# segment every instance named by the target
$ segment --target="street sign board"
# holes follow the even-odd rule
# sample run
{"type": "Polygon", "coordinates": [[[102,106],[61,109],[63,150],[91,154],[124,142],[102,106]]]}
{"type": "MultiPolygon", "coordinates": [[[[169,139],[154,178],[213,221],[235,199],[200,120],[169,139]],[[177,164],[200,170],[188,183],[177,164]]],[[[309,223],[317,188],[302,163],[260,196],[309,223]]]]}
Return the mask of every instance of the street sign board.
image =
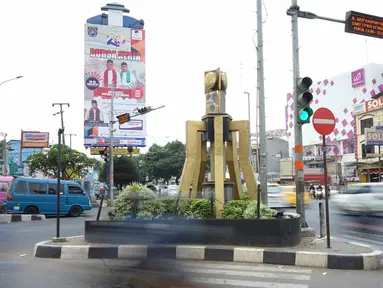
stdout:
{"type": "Polygon", "coordinates": [[[125,113],[123,114],[122,114],[118,116],[117,116],[119,123],[119,124],[123,124],[128,122],[130,121],[130,117],[129,113],[125,113]]]}
{"type": "Polygon", "coordinates": [[[383,146],[383,130],[380,128],[383,126],[374,126],[376,127],[366,128],[365,131],[365,145],[368,146],[383,146]]]}
{"type": "MultiPolygon", "coordinates": [[[[113,154],[116,155],[138,155],[140,154],[140,150],[139,148],[123,147],[114,147],[113,150],[113,154]],[[131,152],[129,151],[130,149],[131,151],[131,152]]],[[[100,155],[100,151],[105,150],[105,147],[91,147],[90,150],[91,155],[100,155]]]]}
{"type": "Polygon", "coordinates": [[[335,127],[336,122],[334,114],[328,109],[323,107],[316,110],[313,116],[313,126],[317,133],[321,135],[328,135],[332,133],[335,127]]]}
{"type": "Polygon", "coordinates": [[[364,14],[359,12],[351,11],[346,12],[345,28],[345,32],[350,33],[366,36],[378,38],[383,39],[383,17],[380,17],[372,15],[364,14]]]}

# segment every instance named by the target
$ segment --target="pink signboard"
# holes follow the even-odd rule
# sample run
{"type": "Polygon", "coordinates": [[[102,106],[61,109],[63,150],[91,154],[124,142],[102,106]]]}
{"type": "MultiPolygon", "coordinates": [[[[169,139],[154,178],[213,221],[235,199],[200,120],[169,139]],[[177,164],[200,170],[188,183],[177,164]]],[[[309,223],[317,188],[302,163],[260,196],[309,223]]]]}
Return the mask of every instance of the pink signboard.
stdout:
{"type": "Polygon", "coordinates": [[[358,87],[364,85],[365,85],[365,72],[363,68],[352,72],[351,71],[351,76],[352,86],[353,88],[358,87]]]}

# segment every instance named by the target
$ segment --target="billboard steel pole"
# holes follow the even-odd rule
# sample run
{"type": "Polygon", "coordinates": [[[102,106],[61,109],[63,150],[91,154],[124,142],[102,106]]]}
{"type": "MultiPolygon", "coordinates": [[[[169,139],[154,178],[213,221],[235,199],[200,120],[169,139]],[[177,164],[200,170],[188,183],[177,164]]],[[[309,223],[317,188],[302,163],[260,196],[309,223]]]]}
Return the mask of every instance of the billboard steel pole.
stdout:
{"type": "Polygon", "coordinates": [[[303,147],[302,130],[302,126],[298,124],[298,110],[297,99],[298,95],[297,82],[300,77],[299,58],[299,49],[298,26],[298,21],[299,7],[297,4],[297,0],[292,0],[292,4],[289,9],[291,17],[292,31],[292,46],[293,68],[294,106],[294,135],[295,145],[294,149],[295,157],[295,174],[296,196],[296,209],[297,213],[301,215],[301,227],[304,228],[308,227],[305,217],[304,192],[304,181],[303,158],[303,147]]]}
{"type": "Polygon", "coordinates": [[[258,71],[257,70],[258,78],[259,100],[259,119],[260,151],[260,172],[261,190],[262,196],[261,200],[263,204],[268,205],[267,180],[267,175],[268,171],[267,162],[266,139],[265,109],[264,78],[263,53],[263,31],[262,8],[262,0],[257,0],[257,15],[258,13],[257,22],[257,49],[258,51],[257,55],[258,71]]]}
{"type": "Polygon", "coordinates": [[[115,121],[113,121],[114,117],[114,83],[111,90],[111,100],[110,119],[109,128],[110,138],[110,142],[109,151],[110,159],[109,164],[110,162],[109,175],[109,192],[110,197],[111,205],[113,205],[113,199],[114,195],[113,191],[114,183],[114,167],[113,158],[114,160],[113,153],[113,145],[114,139],[113,141],[114,135],[114,130],[113,128],[115,121]]]}

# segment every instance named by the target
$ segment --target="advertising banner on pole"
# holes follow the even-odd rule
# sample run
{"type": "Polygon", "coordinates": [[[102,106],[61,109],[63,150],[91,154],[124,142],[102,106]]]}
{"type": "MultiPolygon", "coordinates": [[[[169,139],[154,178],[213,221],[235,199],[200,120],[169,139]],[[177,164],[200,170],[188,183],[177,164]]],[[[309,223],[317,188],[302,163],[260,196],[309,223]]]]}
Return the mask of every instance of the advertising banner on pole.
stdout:
{"type": "Polygon", "coordinates": [[[105,147],[110,145],[109,132],[109,121],[117,121],[113,126],[115,130],[113,141],[115,146],[124,147],[132,146],[137,147],[146,147],[146,116],[142,115],[132,120],[126,125],[119,125],[116,117],[110,120],[111,100],[112,93],[114,97],[114,116],[126,113],[132,113],[136,108],[145,106],[146,97],[145,92],[145,31],[141,29],[135,29],[102,25],[85,24],[84,103],[84,146],[89,147],[105,147]]]}
{"type": "Polygon", "coordinates": [[[45,148],[49,147],[49,133],[47,132],[37,132],[33,131],[33,132],[26,131],[22,131],[21,136],[21,149],[26,148],[45,148]]]}

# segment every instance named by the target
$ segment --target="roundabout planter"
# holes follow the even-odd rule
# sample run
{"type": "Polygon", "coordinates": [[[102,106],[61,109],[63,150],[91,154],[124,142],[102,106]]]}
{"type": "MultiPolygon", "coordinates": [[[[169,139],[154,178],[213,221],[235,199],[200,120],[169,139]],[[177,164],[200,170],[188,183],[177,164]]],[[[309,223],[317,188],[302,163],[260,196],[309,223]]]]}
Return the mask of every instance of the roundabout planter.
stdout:
{"type": "Polygon", "coordinates": [[[269,247],[290,247],[298,245],[301,240],[300,215],[292,213],[285,213],[282,218],[264,219],[187,219],[170,220],[162,219],[155,220],[93,221],[94,220],[85,221],[85,240],[90,243],[125,244],[153,244],[202,245],[223,245],[246,246],[269,247]]]}

